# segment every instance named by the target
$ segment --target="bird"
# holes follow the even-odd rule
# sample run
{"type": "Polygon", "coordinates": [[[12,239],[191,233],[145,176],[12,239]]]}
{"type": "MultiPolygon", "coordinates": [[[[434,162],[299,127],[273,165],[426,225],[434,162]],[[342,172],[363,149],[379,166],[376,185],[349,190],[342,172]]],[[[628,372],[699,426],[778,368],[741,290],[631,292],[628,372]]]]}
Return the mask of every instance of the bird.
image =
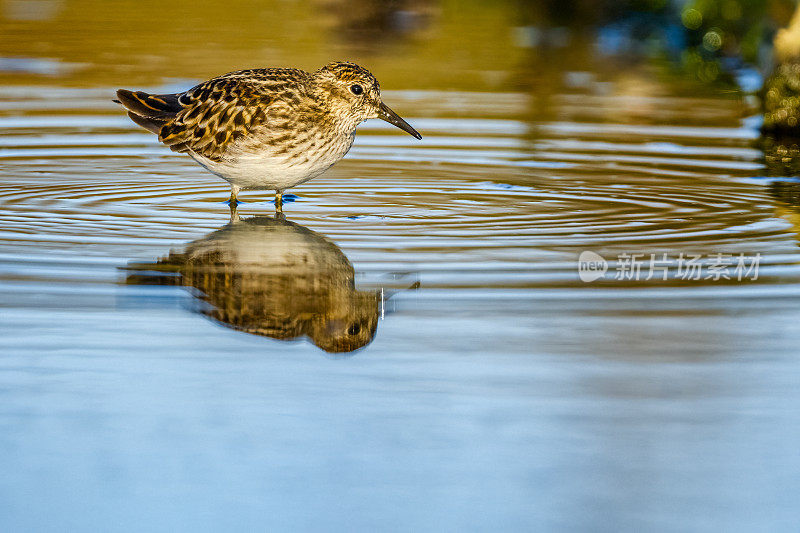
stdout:
{"type": "Polygon", "coordinates": [[[336,61],[311,72],[295,68],[270,68],[239,70],[209,79],[182,93],[157,94],[123,89],[117,90],[115,102],[123,106],[134,123],[158,135],[158,140],[173,151],[187,154],[210,172],[229,182],[231,189],[229,202],[232,208],[238,204],[237,196],[240,190],[274,190],[276,212],[282,213],[283,191],[320,175],[345,156],[353,144],[357,126],[367,119],[379,118],[422,140],[422,135],[382,101],[379,82],[368,70],[352,62],[336,61]]]}
{"type": "Polygon", "coordinates": [[[358,289],[355,284],[356,271],[342,250],[329,238],[306,227],[279,217],[259,216],[241,219],[233,208],[230,223],[154,262],[130,264],[125,270],[131,271],[125,282],[130,285],[155,284],[180,285],[194,289],[193,293],[209,304],[197,310],[220,324],[241,332],[287,341],[305,337],[322,350],[331,353],[345,353],[361,349],[373,341],[382,311],[382,291],[358,289]]]}

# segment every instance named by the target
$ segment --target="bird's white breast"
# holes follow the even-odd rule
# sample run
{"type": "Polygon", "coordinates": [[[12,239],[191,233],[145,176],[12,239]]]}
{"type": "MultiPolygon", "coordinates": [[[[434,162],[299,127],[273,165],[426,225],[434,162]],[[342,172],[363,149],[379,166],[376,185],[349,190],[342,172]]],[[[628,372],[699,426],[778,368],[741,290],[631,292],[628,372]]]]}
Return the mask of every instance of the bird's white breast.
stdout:
{"type": "Polygon", "coordinates": [[[309,142],[305,145],[301,144],[296,149],[289,152],[282,152],[267,145],[249,144],[241,148],[235,149],[221,161],[214,161],[193,152],[189,153],[199,164],[232,184],[244,189],[285,190],[309,180],[321,174],[346,155],[352,145],[355,134],[347,136],[338,136],[315,145],[309,142]]]}

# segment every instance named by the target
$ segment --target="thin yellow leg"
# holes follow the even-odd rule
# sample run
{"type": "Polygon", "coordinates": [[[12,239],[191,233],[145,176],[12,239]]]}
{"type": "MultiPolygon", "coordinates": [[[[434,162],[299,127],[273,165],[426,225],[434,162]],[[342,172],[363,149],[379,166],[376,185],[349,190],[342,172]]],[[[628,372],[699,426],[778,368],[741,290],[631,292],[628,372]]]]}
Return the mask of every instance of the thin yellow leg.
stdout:
{"type": "Polygon", "coordinates": [[[240,190],[240,187],[232,184],[231,187],[231,193],[229,201],[229,205],[233,208],[234,207],[239,203],[237,199],[238,194],[240,190]]]}
{"type": "Polygon", "coordinates": [[[276,190],[275,203],[276,215],[282,215],[282,203],[283,205],[282,197],[283,191],[281,190],[276,190]]]}

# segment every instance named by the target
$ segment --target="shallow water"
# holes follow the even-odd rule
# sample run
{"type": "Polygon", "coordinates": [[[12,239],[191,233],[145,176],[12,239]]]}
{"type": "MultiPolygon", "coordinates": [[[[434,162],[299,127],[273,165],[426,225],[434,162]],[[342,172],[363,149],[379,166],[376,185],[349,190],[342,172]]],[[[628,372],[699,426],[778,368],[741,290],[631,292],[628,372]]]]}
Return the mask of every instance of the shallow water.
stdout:
{"type": "Polygon", "coordinates": [[[548,91],[396,89],[385,83],[384,98],[425,136],[421,143],[376,120],[364,124],[348,157],[322,176],[292,191],[299,198],[285,205],[288,222],[274,221],[266,193],[243,192],[238,220],[230,224],[226,185],[183,156],[171,154],[109,102],[114,88],[98,80],[74,87],[74,79],[10,83],[0,87],[0,518],[3,529],[160,530],[278,529],[391,530],[789,530],[798,523],[798,353],[800,309],[800,196],[792,178],[767,178],[751,108],[733,91],[691,87],[649,67],[573,72],[567,63],[548,91]],[[715,254],[758,259],[758,274],[706,279],[715,254]],[[641,254],[646,273],[651,254],[670,259],[649,279],[615,279],[623,254],[641,254]],[[604,278],[587,283],[578,276],[578,256],[587,249],[610,261],[604,278]],[[682,279],[678,257],[701,255],[702,279],[682,279]],[[358,322],[358,343],[333,342],[358,322]]]}

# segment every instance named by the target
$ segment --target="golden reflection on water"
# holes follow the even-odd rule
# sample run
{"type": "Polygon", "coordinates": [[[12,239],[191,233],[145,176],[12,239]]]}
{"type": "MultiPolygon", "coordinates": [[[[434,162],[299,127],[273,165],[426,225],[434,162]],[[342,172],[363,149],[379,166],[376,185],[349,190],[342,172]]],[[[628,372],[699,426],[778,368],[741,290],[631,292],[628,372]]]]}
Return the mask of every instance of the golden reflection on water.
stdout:
{"type": "MultiPolygon", "coordinates": [[[[372,68],[398,109],[427,134],[418,145],[370,121],[361,126],[352,152],[325,174],[291,191],[301,198],[287,211],[294,220],[324,232],[345,248],[358,268],[411,270],[452,268],[445,274],[427,274],[426,287],[540,288],[585,287],[575,274],[574,260],[584,249],[612,255],[628,252],[719,253],[794,252],[794,242],[766,187],[752,181],[763,173],[763,152],[754,144],[759,132],[742,119],[753,111],[740,92],[692,83],[666,68],[660,59],[608,57],[598,52],[595,34],[579,20],[559,29],[552,2],[543,10],[528,2],[467,3],[408,0],[392,3],[321,0],[314,2],[198,2],[190,6],[149,2],[105,4],[77,0],[20,4],[6,1],[0,16],[0,56],[47,60],[64,68],[55,75],[45,75],[48,63],[0,75],[0,155],[7,167],[0,191],[9,249],[45,255],[50,247],[72,250],[73,243],[96,246],[98,255],[148,258],[219,224],[226,192],[220,181],[135,128],[111,102],[113,88],[159,86],[164,92],[187,87],[199,79],[241,67],[284,65],[314,68],[334,58],[352,59],[372,68]],[[168,244],[139,256],[130,242],[146,248],[156,235],[168,244]],[[152,24],[154,13],[170,24],[152,24]],[[36,216],[49,208],[54,216],[36,216]]],[[[242,195],[248,214],[271,212],[253,193],[242,195]]],[[[571,6],[583,16],[594,8],[571,6]]]]}
{"type": "Polygon", "coordinates": [[[360,291],[355,288],[353,266],[338,246],[325,236],[285,219],[262,216],[243,219],[234,214],[228,225],[186,245],[182,250],[151,264],[138,263],[129,267],[135,270],[148,271],[127,276],[127,284],[171,284],[176,282],[199,291],[199,295],[213,307],[203,312],[223,325],[240,331],[282,340],[291,340],[306,336],[316,345],[327,352],[350,352],[366,346],[373,340],[381,312],[381,294],[376,291],[360,291]],[[164,273],[178,274],[179,278],[163,277],[164,273]]]}
{"type": "MultiPolygon", "coordinates": [[[[201,0],[189,4],[181,2],[97,2],[90,0],[43,1],[24,3],[6,0],[0,3],[0,56],[51,57],[61,64],[60,78],[71,85],[157,84],[170,79],[202,79],[233,70],[263,66],[294,66],[312,70],[334,59],[354,60],[371,68],[388,87],[414,89],[440,87],[485,88],[508,83],[522,50],[515,47],[510,24],[514,17],[514,4],[507,2],[466,5],[458,2],[435,2],[422,0],[396,2],[319,0],[307,2],[233,0],[229,2],[201,0]]],[[[34,82],[38,76],[12,76],[19,81],[34,82]]]]}
{"type": "Polygon", "coordinates": [[[770,184],[769,189],[771,194],[776,201],[775,210],[775,215],[789,222],[792,227],[792,231],[796,234],[796,238],[800,241],[800,182],[794,181],[775,181],[770,184]]]}

